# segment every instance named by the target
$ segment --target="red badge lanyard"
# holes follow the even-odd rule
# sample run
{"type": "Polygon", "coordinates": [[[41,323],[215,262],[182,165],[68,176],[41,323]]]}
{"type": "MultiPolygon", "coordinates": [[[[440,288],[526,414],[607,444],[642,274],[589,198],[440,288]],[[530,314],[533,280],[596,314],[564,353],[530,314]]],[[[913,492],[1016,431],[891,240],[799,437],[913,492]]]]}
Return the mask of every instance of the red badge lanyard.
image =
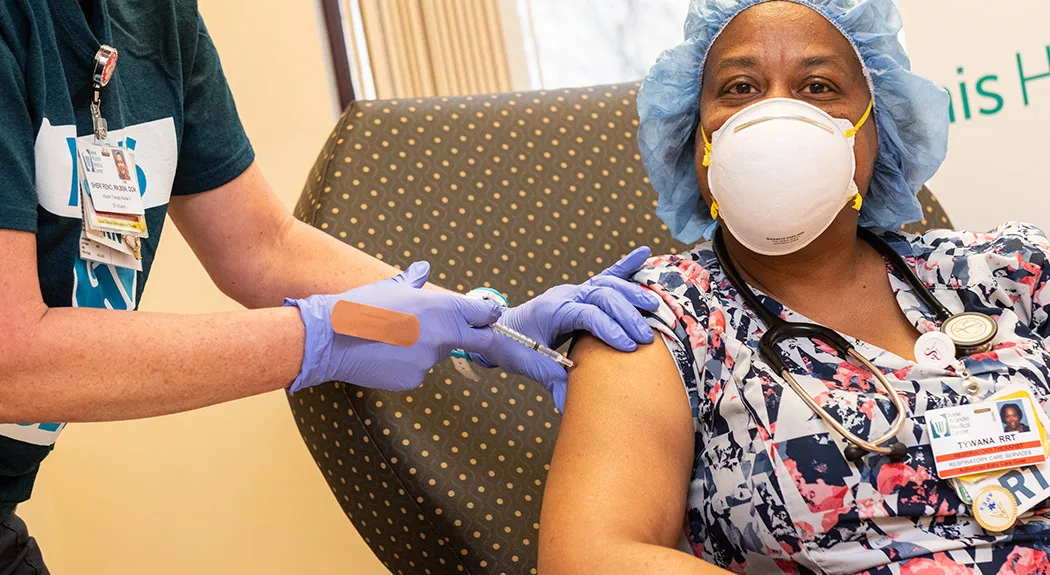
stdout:
{"type": "Polygon", "coordinates": [[[108,125],[106,121],[101,115],[100,108],[101,102],[100,95],[101,89],[107,85],[112,77],[118,58],[118,53],[116,49],[107,45],[102,45],[97,52],[94,59],[94,68],[92,78],[94,91],[91,109],[95,138],[99,143],[108,139],[108,125]]]}

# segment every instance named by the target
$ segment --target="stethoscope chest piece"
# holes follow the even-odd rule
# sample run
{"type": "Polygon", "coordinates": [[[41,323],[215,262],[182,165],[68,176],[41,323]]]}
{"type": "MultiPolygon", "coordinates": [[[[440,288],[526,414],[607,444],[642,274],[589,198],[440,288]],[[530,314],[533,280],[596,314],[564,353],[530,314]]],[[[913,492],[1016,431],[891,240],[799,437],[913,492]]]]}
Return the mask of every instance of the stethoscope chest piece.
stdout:
{"type": "Polygon", "coordinates": [[[987,315],[975,312],[967,312],[953,315],[943,322],[941,326],[941,331],[952,339],[956,346],[957,355],[960,356],[986,352],[991,349],[993,341],[997,334],[998,327],[994,319],[987,315]]]}

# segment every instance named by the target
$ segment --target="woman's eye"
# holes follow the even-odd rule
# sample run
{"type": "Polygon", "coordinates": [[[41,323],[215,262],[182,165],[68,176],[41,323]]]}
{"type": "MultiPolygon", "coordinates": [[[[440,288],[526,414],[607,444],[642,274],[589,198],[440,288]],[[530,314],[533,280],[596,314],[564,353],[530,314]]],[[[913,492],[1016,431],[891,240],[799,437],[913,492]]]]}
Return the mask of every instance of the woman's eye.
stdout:
{"type": "Polygon", "coordinates": [[[811,94],[824,94],[832,91],[830,87],[826,84],[822,82],[812,82],[806,87],[807,91],[811,94]]]}
{"type": "Polygon", "coordinates": [[[750,84],[744,83],[738,83],[731,86],[729,92],[736,95],[747,95],[753,93],[753,88],[750,84]]]}

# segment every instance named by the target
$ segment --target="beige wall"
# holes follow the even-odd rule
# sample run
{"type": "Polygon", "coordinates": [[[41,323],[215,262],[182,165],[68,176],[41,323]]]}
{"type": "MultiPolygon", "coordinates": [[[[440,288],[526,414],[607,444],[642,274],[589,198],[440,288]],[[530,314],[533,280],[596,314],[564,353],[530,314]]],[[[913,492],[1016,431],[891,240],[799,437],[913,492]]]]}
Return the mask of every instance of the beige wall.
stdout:
{"type": "Polygon", "coordinates": [[[1027,86],[1029,102],[1025,105],[1017,59],[1019,53],[1027,78],[1050,73],[1050,28],[1050,3],[1045,0],[899,0],[905,22],[908,48],[916,70],[949,89],[954,103],[956,123],[951,127],[948,158],[930,184],[958,228],[984,231],[1008,220],[1026,221],[1050,230],[1050,196],[1047,184],[1047,133],[1050,129],[1050,77],[1030,81],[1027,86]],[[977,94],[978,82],[985,91],[1002,97],[1001,109],[994,98],[977,94]],[[971,119],[966,119],[961,84],[965,84],[971,119]]]}
{"type": "MultiPolygon", "coordinates": [[[[281,392],[192,413],[138,422],[68,426],[52,456],[44,463],[33,500],[20,509],[43,547],[55,575],[190,574],[247,573],[262,574],[386,573],[346,520],[299,437],[281,392]]],[[[218,49],[243,119],[265,172],[286,203],[293,204],[316,154],[339,115],[330,81],[323,27],[313,0],[199,0],[218,49]],[[273,74],[282,68],[292,75],[279,87],[273,74]]],[[[175,312],[212,312],[237,308],[214,288],[172,225],[164,236],[142,308],[175,312]]]]}

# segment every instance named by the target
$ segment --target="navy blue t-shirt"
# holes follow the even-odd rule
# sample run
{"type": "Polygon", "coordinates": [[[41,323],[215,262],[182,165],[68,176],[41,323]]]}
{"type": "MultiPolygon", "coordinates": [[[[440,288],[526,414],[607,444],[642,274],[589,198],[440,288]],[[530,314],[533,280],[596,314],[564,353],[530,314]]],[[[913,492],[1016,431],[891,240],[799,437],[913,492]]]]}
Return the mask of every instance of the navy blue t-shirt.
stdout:
{"type": "MultiPolygon", "coordinates": [[[[242,174],[254,160],[254,153],[240,122],[215,49],[193,0],[94,0],[86,11],[74,0],[3,0],[0,4],[0,228],[36,233],[39,281],[45,303],[50,307],[85,307],[134,310],[140,300],[158,244],[170,196],[193,194],[217,188],[242,174]],[[110,142],[135,152],[137,178],[146,210],[149,238],[142,243],[143,272],[86,261],[78,257],[82,220],[74,156],[77,139],[93,140],[90,110],[94,56],[102,43],[120,51],[112,81],[102,91],[102,112],[110,128],[110,142]]],[[[49,453],[63,425],[59,423],[0,424],[0,518],[29,497],[40,461],[49,453]]]]}

